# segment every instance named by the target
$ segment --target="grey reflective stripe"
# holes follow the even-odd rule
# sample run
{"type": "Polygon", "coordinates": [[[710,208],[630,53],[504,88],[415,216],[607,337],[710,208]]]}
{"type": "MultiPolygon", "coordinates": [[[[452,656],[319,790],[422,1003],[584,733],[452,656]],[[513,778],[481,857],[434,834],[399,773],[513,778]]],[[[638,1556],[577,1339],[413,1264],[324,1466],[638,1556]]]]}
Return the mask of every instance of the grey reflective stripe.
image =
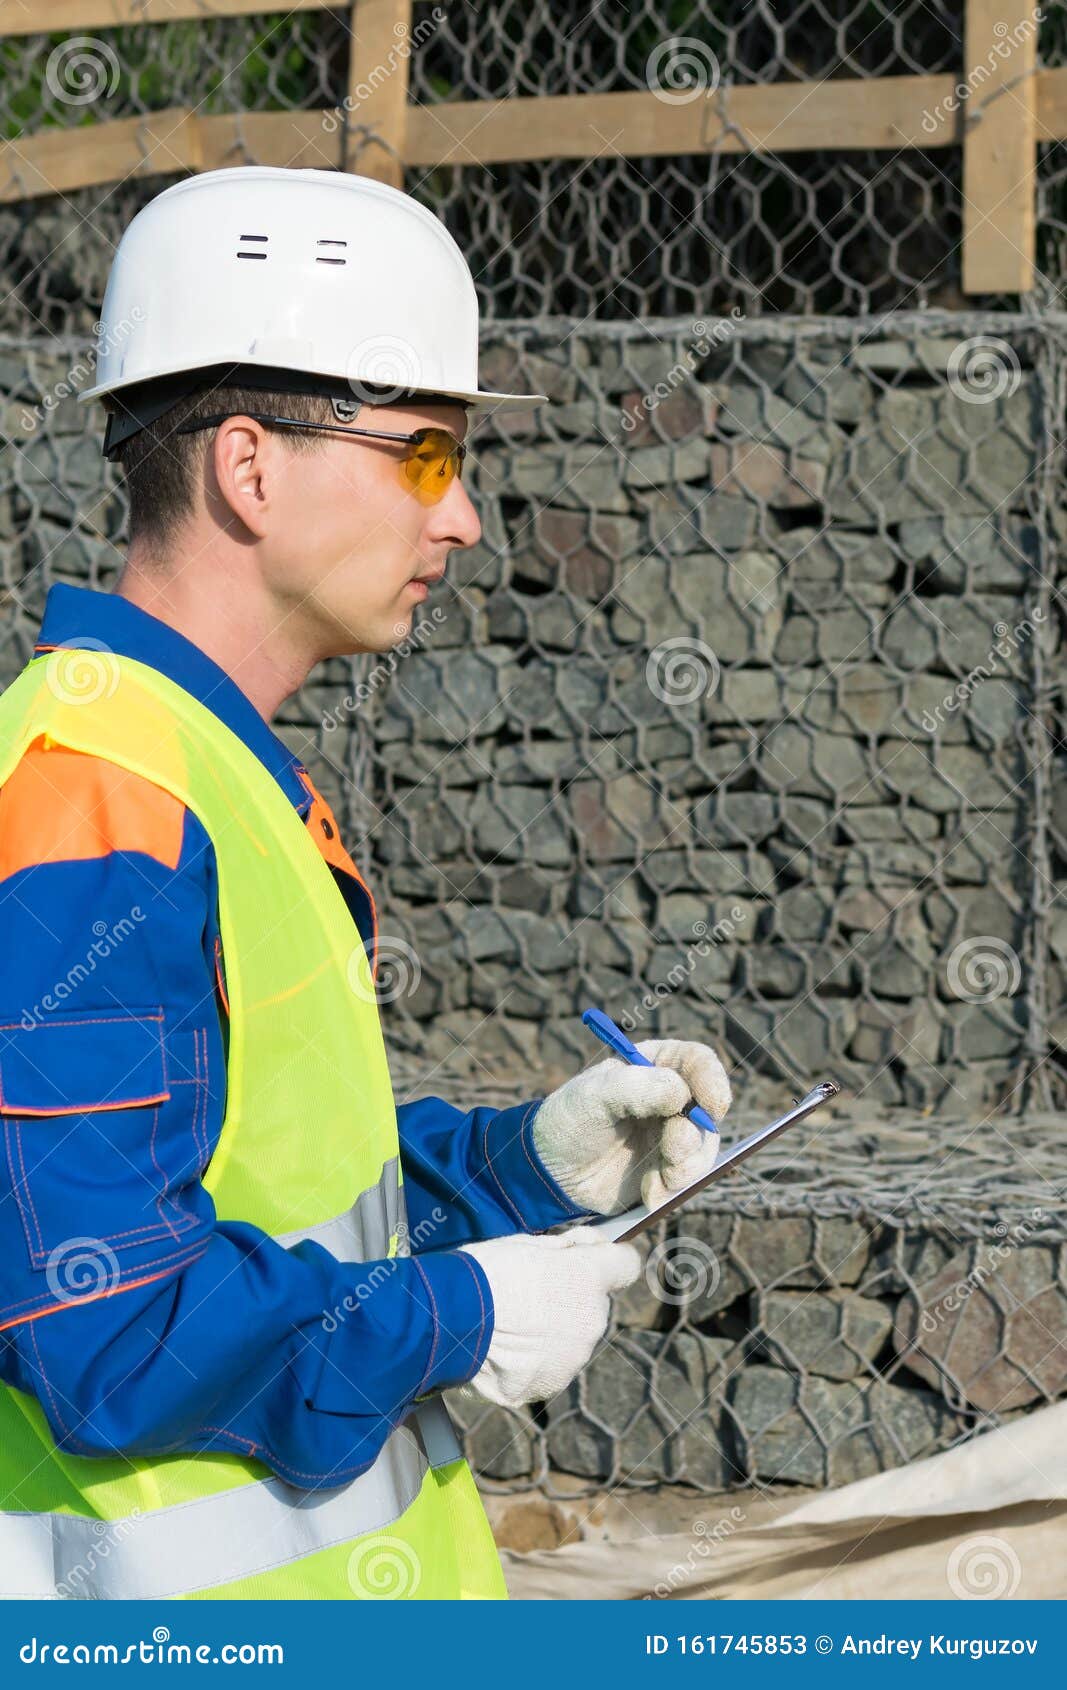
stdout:
{"type": "Polygon", "coordinates": [[[347,1211],[321,1223],[275,1236],[277,1242],[287,1247],[308,1238],[324,1247],[340,1261],[367,1261],[388,1257],[391,1236],[397,1231],[402,1209],[398,1159],[394,1157],[385,1164],[378,1182],[360,1194],[347,1211]]]}
{"type": "Polygon", "coordinates": [[[463,1453],[455,1427],[445,1403],[440,1396],[434,1396],[416,1405],[412,1417],[419,1432],[429,1465],[434,1469],[463,1458],[463,1453]]]}
{"type": "Polygon", "coordinates": [[[369,1471],[337,1490],[303,1492],[275,1478],[243,1485],[214,1495],[109,1522],[58,1514],[0,1513],[0,1596],[42,1599],[156,1599],[209,1589],[294,1563],[301,1558],[387,1527],[401,1516],[417,1496],[427,1468],[418,1438],[405,1425],[394,1431],[369,1471]]]}

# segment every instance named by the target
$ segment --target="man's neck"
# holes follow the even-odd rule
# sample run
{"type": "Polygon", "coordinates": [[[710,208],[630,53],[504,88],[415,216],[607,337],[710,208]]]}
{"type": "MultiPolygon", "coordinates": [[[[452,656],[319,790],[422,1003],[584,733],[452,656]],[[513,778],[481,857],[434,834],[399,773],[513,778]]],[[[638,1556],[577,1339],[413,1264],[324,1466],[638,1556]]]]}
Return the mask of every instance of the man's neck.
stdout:
{"type": "Polygon", "coordinates": [[[298,650],[289,624],[272,616],[252,593],[224,586],[225,575],[207,591],[200,573],[146,569],[130,557],[116,588],[117,594],[183,635],[222,668],[246,695],[265,720],[270,723],[281,703],[299,689],[317,660],[298,650]]]}

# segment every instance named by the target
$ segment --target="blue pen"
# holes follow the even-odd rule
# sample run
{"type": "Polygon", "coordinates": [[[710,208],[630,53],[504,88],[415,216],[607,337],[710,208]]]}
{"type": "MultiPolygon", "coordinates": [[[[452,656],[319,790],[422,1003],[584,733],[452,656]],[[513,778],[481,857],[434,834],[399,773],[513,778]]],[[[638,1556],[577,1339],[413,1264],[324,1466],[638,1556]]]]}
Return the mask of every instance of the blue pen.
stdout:
{"type": "MultiPolygon", "coordinates": [[[[657,1065],[639,1052],[621,1029],[603,1012],[591,1007],[583,1013],[582,1020],[600,1040],[631,1065],[653,1067],[657,1065]]],[[[706,1111],[694,1103],[685,1113],[694,1123],[704,1130],[717,1133],[717,1125],[706,1111]]]]}

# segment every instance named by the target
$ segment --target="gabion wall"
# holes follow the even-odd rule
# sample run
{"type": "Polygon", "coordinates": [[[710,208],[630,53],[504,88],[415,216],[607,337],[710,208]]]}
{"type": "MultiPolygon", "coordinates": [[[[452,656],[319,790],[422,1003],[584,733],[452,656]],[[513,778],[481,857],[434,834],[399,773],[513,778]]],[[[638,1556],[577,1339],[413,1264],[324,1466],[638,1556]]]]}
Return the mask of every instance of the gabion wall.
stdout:
{"type": "Polygon", "coordinates": [[[841,1122],[783,1138],[735,1177],[675,1216],[645,1241],[645,1277],[616,1298],[611,1337],[572,1386],[538,1411],[512,1413],[460,1393],[449,1394],[472,1460],[489,1489],[539,1489],[561,1496],[676,1482],[704,1491],[782,1481],[816,1486],[842,1484],[932,1454],[1067,1392],[1067,1263],[1062,1126],[1056,1116],[1034,1115],[1005,1133],[973,1120],[897,1118],[873,1132],[841,1122]]]}
{"type": "MultiPolygon", "coordinates": [[[[1053,1106],[1062,1102],[1064,1019],[1059,649],[1064,335],[1060,319],[923,317],[853,323],[658,320],[627,329],[562,321],[494,325],[485,333],[483,384],[547,392],[552,402],[530,417],[486,422],[472,439],[470,479],[484,527],[393,654],[327,666],[286,706],[284,731],[331,796],[380,903],[382,1008],[400,1098],[438,1093],[462,1105],[540,1095],[598,1055],[577,1019],[588,1003],[603,1006],[635,1034],[708,1038],[729,1054],[742,1125],[830,1071],[848,1088],[843,1111],[754,1162],[657,1241],[646,1279],[619,1303],[617,1333],[571,1393],[527,1416],[456,1403],[486,1482],[514,1486],[843,1480],[930,1451],[1063,1390],[1063,1182],[1053,1106]]],[[[9,679],[28,657],[47,585],[55,578],[110,585],[126,520],[121,488],[99,458],[98,419],[60,394],[86,343],[8,339],[0,348],[5,437],[0,518],[6,613],[0,622],[0,674],[9,679]]]]}

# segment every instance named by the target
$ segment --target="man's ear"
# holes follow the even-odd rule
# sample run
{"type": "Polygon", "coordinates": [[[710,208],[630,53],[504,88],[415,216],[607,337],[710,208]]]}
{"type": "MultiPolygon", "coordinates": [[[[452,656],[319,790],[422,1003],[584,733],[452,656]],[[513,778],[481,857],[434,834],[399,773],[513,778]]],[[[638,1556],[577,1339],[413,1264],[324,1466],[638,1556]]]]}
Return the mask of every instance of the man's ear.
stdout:
{"type": "Polygon", "coordinates": [[[257,538],[263,538],[271,502],[274,442],[263,424],[238,414],[227,418],[218,427],[211,449],[211,461],[216,497],[226,509],[257,538]]]}

